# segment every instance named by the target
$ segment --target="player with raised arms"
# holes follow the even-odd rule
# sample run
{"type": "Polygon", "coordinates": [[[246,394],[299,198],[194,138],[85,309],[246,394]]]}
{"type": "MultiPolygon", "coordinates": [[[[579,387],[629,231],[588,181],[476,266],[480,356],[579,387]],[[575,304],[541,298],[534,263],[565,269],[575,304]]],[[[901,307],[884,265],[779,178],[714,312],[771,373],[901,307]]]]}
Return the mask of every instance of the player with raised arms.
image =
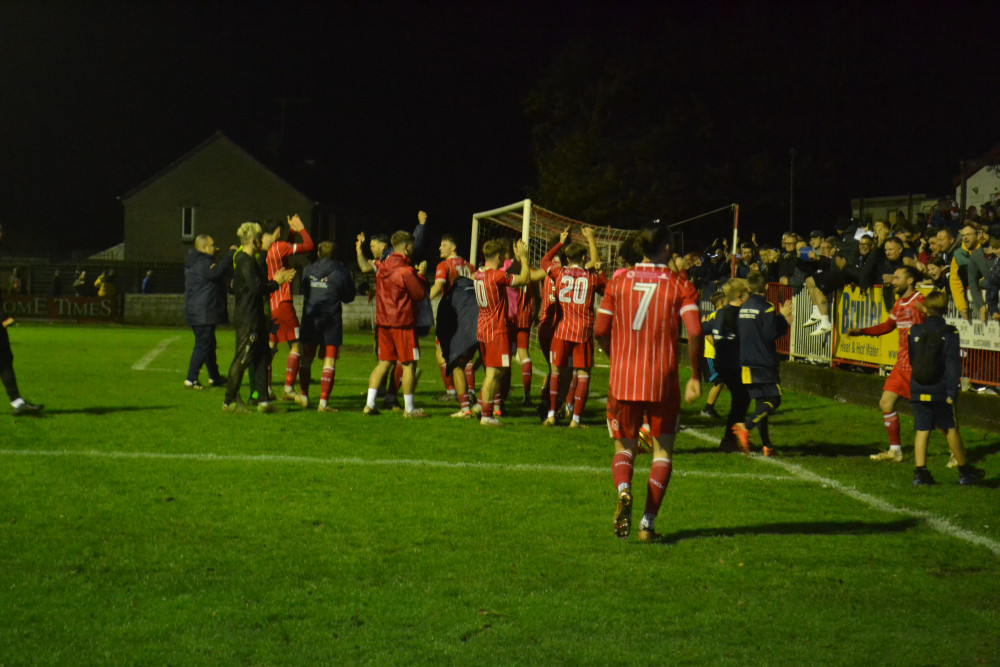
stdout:
{"type": "Polygon", "coordinates": [[[490,240],[483,245],[484,266],[475,273],[474,280],[476,298],[479,306],[479,316],[477,324],[477,338],[480,344],[480,354],[487,371],[481,387],[481,425],[496,426],[502,425],[493,414],[494,398],[503,373],[510,373],[510,342],[507,315],[508,308],[506,287],[525,285],[530,282],[530,263],[527,246],[522,240],[514,244],[514,252],[520,264],[519,275],[513,275],[501,269],[501,258],[504,251],[504,243],[498,240],[490,240]]]}
{"type": "MultiPolygon", "coordinates": [[[[293,386],[299,369],[301,352],[299,340],[300,334],[300,324],[293,305],[290,283],[285,282],[269,295],[271,316],[278,330],[270,335],[269,342],[273,357],[281,341],[289,343],[289,352],[286,362],[286,370],[283,396],[283,400],[298,400],[293,386]]],[[[301,236],[301,242],[293,244],[282,240],[285,225],[279,222],[273,223],[270,235],[272,240],[266,251],[267,277],[272,280],[278,271],[289,268],[288,259],[291,255],[307,253],[313,250],[314,244],[297,213],[287,218],[287,226],[291,233],[301,236]]],[[[270,389],[270,366],[268,384],[270,389]]]]}
{"type": "Polygon", "coordinates": [[[682,276],[668,269],[672,239],[668,226],[659,226],[641,231],[636,241],[644,259],[634,267],[611,278],[596,318],[595,335],[610,357],[608,428],[615,445],[612,473],[618,499],[614,520],[614,533],[621,539],[627,538],[631,531],[633,498],[632,491],[633,462],[637,449],[637,440],[644,416],[648,422],[653,449],[653,460],[648,480],[646,502],[638,536],[641,541],[656,541],[659,537],[654,529],[654,523],[671,476],[674,440],[679,426],[680,398],[677,358],[680,322],[684,322],[688,335],[688,347],[692,375],[685,388],[685,402],[692,402],[701,396],[701,361],[703,346],[697,289],[682,276]]]}
{"type": "MultiPolygon", "coordinates": [[[[472,278],[474,272],[472,266],[465,259],[458,255],[455,240],[452,236],[445,234],[441,239],[439,247],[440,259],[435,272],[435,280],[430,290],[429,299],[433,301],[437,297],[447,295],[456,279],[460,277],[472,278]]],[[[446,400],[456,400],[461,398],[458,394],[465,394],[467,387],[465,373],[462,367],[457,367],[450,377],[447,371],[447,363],[442,352],[440,341],[435,340],[436,350],[436,356],[442,380],[446,390],[446,400]]],[[[468,409],[468,397],[461,408],[468,409]]]]}
{"type": "MultiPolygon", "coordinates": [[[[564,251],[568,266],[552,266],[546,271],[553,281],[557,299],[561,312],[561,318],[555,328],[550,347],[550,368],[548,414],[543,426],[554,426],[561,369],[572,367],[578,376],[573,405],[573,413],[569,428],[579,428],[589,388],[589,373],[593,363],[594,294],[603,293],[607,281],[603,274],[585,268],[584,264],[588,255],[588,248],[572,242],[564,251]]],[[[592,228],[584,227],[581,232],[588,241],[591,258],[595,254],[596,246],[592,228]]]]}

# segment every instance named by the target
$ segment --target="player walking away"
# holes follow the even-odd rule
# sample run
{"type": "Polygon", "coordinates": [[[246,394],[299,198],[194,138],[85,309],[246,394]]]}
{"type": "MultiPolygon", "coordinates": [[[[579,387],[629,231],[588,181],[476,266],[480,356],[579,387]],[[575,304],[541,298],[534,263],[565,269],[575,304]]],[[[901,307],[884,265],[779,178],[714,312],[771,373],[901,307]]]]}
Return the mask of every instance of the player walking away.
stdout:
{"type": "MultiPolygon", "coordinates": [[[[0,324],[0,378],[8,395],[14,416],[37,415],[45,406],[32,404],[23,399],[19,391],[13,367],[13,356],[7,329],[15,323],[13,318],[0,316],[4,318],[0,324]]],[[[0,225],[0,240],[3,235],[3,229],[0,225]]],[[[0,298],[0,312],[2,312],[2,298],[0,298]]]]}
{"type": "Polygon", "coordinates": [[[970,465],[967,459],[955,417],[955,407],[960,383],[961,357],[959,334],[955,327],[947,324],[942,316],[947,305],[948,298],[942,291],[934,290],[925,297],[926,321],[909,326],[907,338],[908,356],[912,364],[910,383],[915,432],[914,448],[915,470],[913,481],[914,486],[931,485],[936,483],[926,467],[926,453],[930,432],[934,428],[943,429],[952,457],[958,463],[958,484],[963,485],[975,485],[984,475],[983,471],[970,465]]]}
{"type": "Polygon", "coordinates": [[[891,286],[897,297],[887,320],[875,326],[864,328],[852,328],[848,330],[848,336],[880,336],[899,329],[899,344],[896,361],[885,382],[879,404],[890,445],[888,450],[871,455],[871,460],[899,462],[903,460],[900,438],[900,422],[895,406],[900,396],[909,401],[911,397],[910,391],[911,369],[908,352],[907,335],[910,327],[925,320],[923,295],[915,290],[915,284],[921,277],[913,267],[905,266],[896,270],[892,275],[891,286]]]}
{"type": "Polygon", "coordinates": [[[365,415],[379,415],[375,403],[378,390],[392,366],[397,363],[402,365],[401,387],[404,395],[404,418],[422,418],[427,416],[423,410],[414,407],[415,366],[419,358],[419,345],[415,329],[415,306],[427,293],[426,281],[423,274],[423,262],[418,270],[413,267],[410,258],[413,251],[413,237],[405,231],[397,231],[391,238],[393,253],[380,263],[376,275],[376,317],[378,362],[369,378],[367,403],[363,411],[365,415]]]}
{"type": "MultiPolygon", "coordinates": [[[[473,268],[466,260],[457,254],[457,248],[454,238],[449,235],[444,235],[441,239],[439,250],[441,260],[436,267],[435,281],[430,290],[429,299],[432,300],[449,292],[455,280],[459,277],[473,278],[473,268]]],[[[447,371],[447,364],[441,349],[440,341],[436,339],[435,344],[436,358],[446,393],[442,400],[453,401],[459,398],[458,393],[466,394],[467,386],[464,369],[457,367],[450,376],[447,371]]],[[[467,395],[464,407],[468,408],[469,401],[467,395]]]]}
{"type": "Polygon", "coordinates": [[[714,313],[706,324],[710,334],[706,336],[706,355],[709,337],[714,341],[714,360],[711,368],[717,374],[719,383],[730,390],[731,404],[719,448],[723,452],[730,453],[739,451],[739,444],[732,428],[745,420],[750,400],[747,390],[742,381],[740,361],[740,343],[738,329],[740,309],[750,296],[750,289],[746,280],[736,278],[728,281],[723,287],[726,304],[714,313]]]}
{"type": "Polygon", "coordinates": [[[610,358],[608,405],[608,430],[616,445],[612,462],[612,475],[618,499],[614,520],[614,532],[621,539],[627,538],[631,529],[633,497],[632,492],[633,461],[637,452],[639,431],[644,419],[648,421],[653,450],[653,460],[648,480],[646,502],[638,536],[642,542],[660,539],[653,527],[672,473],[673,444],[679,426],[680,398],[677,359],[679,327],[682,320],[688,332],[688,346],[692,375],[685,388],[685,402],[691,402],[701,396],[702,339],[697,291],[691,283],[668,268],[671,244],[669,228],[665,226],[640,231],[639,241],[644,259],[633,268],[612,278],[606,289],[596,320],[595,334],[610,358]]]}
{"type": "MultiPolygon", "coordinates": [[[[299,322],[293,306],[290,283],[284,283],[270,295],[271,318],[277,325],[277,332],[270,336],[270,345],[273,355],[281,342],[289,342],[289,352],[286,363],[283,400],[295,400],[294,383],[300,365],[299,322]]],[[[298,234],[301,238],[301,243],[291,244],[281,239],[284,226],[279,224],[273,231],[273,239],[266,251],[267,276],[271,280],[277,271],[288,268],[288,259],[291,255],[307,253],[313,250],[313,242],[297,213],[287,219],[287,224],[292,234],[298,234]]],[[[270,388],[270,370],[269,370],[268,384],[270,388]]]]}
{"type": "Polygon", "coordinates": [[[342,304],[352,302],[355,297],[355,287],[345,266],[332,258],[336,246],[331,242],[325,241],[318,244],[318,260],[304,269],[302,282],[303,308],[301,339],[304,345],[302,363],[299,370],[299,384],[300,392],[297,401],[303,408],[309,405],[308,392],[311,379],[311,366],[318,350],[322,353],[323,365],[318,412],[337,412],[327,404],[335,379],[335,367],[342,341],[342,304]]]}
{"type": "Polygon", "coordinates": [[[251,384],[258,397],[258,410],[265,413],[274,412],[275,408],[269,399],[269,388],[268,365],[270,361],[268,338],[270,323],[264,308],[266,297],[294,277],[295,271],[291,269],[276,270],[271,280],[267,279],[266,269],[257,262],[256,255],[263,250],[262,230],[257,222],[244,222],[236,232],[242,245],[234,258],[233,292],[235,296],[235,305],[232,321],[236,339],[236,349],[233,361],[229,369],[223,410],[227,412],[243,411],[237,402],[239,389],[245,370],[251,369],[251,384]]]}
{"type": "Polygon", "coordinates": [[[789,299],[778,310],[765,299],[766,279],[760,271],[751,271],[746,278],[751,295],[740,308],[737,326],[740,354],[741,378],[749,399],[755,400],[755,411],[752,417],[744,422],[737,422],[732,428],[732,432],[736,437],[738,446],[746,454],[750,453],[749,437],[752,430],[757,429],[761,442],[764,456],[775,456],[777,452],[770,438],[769,429],[769,418],[781,404],[779,361],[775,343],[789,328],[792,322],[792,303],[789,299]]]}
{"type": "MultiPolygon", "coordinates": [[[[712,384],[707,396],[705,408],[700,412],[701,416],[713,419],[720,419],[721,417],[716,411],[714,407],[725,385],[716,367],[716,352],[713,337],[706,335],[704,339],[704,360],[703,377],[712,384]]],[[[710,300],[714,311],[702,317],[703,330],[709,329],[709,324],[720,310],[726,305],[727,301],[724,291],[718,290],[711,295],[710,300]]]]}
{"type": "Polygon", "coordinates": [[[474,280],[476,298],[479,306],[479,315],[477,325],[477,339],[480,344],[480,355],[486,368],[485,377],[481,387],[481,425],[500,426],[500,422],[493,414],[494,400],[503,374],[510,371],[510,342],[507,315],[508,305],[506,287],[525,285],[530,282],[530,267],[527,246],[521,240],[514,244],[515,255],[520,263],[520,273],[515,276],[501,269],[501,257],[504,251],[504,242],[492,239],[483,245],[484,266],[475,273],[474,280]]]}
{"type": "MultiPolygon", "coordinates": [[[[550,349],[551,375],[549,385],[548,415],[543,425],[554,426],[559,388],[560,371],[570,367],[577,372],[577,385],[574,398],[574,406],[570,428],[581,428],[580,419],[586,402],[589,385],[589,373],[593,363],[594,298],[597,293],[603,294],[607,281],[603,274],[593,272],[583,267],[588,250],[579,244],[571,243],[565,250],[568,267],[550,267],[547,274],[552,278],[561,312],[561,318],[554,331],[550,349]]],[[[586,228],[590,232],[588,238],[592,238],[593,231],[586,228]]]]}

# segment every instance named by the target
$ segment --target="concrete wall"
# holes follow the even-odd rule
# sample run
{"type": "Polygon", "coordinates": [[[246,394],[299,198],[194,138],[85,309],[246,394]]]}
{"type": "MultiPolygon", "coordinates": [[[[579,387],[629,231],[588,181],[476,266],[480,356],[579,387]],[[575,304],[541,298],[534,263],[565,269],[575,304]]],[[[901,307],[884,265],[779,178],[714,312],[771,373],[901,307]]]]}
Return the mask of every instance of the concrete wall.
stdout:
{"type": "MultiPolygon", "coordinates": [[[[184,296],[180,294],[146,295],[128,293],[125,297],[123,322],[127,324],[157,326],[186,326],[184,318],[184,296]]],[[[369,330],[374,317],[374,302],[369,303],[366,297],[359,295],[353,303],[344,305],[343,322],[345,331],[360,330],[369,330]]],[[[302,306],[302,296],[295,296],[294,301],[296,311],[301,314],[302,306]]],[[[235,297],[229,296],[229,310],[231,315],[235,297]]]]}

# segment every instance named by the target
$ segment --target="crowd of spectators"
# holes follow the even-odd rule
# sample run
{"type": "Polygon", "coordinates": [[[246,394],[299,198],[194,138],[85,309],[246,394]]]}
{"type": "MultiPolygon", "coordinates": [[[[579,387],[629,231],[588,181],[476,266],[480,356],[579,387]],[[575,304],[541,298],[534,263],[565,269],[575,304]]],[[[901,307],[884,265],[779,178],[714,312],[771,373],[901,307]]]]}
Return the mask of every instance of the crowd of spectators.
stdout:
{"type": "MultiPolygon", "coordinates": [[[[740,242],[734,254],[724,239],[718,239],[703,253],[690,253],[677,260],[702,294],[710,294],[730,276],[732,263],[735,258],[737,277],[745,277],[752,269],[760,270],[772,282],[808,290],[815,308],[825,309],[826,295],[850,284],[866,289],[874,285],[888,285],[894,271],[904,265],[914,269],[922,276],[920,286],[933,286],[950,295],[958,312],[967,319],[981,321],[1000,320],[1000,206],[970,207],[963,218],[949,203],[943,201],[928,213],[918,213],[911,222],[899,211],[891,224],[883,220],[863,221],[844,217],[837,220],[831,230],[812,230],[807,236],[785,231],[777,244],[760,243],[755,236],[740,242]]],[[[891,290],[886,291],[887,306],[891,307],[891,290]]],[[[822,325],[816,333],[826,332],[822,325]]]]}

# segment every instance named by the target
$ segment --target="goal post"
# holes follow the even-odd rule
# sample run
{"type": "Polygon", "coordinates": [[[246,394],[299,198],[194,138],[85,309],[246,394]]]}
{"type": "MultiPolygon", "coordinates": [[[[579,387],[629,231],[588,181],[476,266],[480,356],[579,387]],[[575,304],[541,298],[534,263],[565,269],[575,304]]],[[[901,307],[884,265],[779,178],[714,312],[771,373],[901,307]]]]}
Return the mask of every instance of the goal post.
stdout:
{"type": "Polygon", "coordinates": [[[534,204],[529,198],[505,206],[477,213],[472,216],[471,241],[469,260],[473,265],[477,265],[482,244],[489,240],[497,238],[513,241],[517,236],[528,245],[530,259],[533,267],[538,267],[543,257],[566,227],[570,227],[569,242],[587,243],[581,232],[582,227],[588,226],[593,229],[601,261],[605,271],[616,267],[618,248],[623,240],[635,231],[594,225],[568,217],[534,204]]]}

